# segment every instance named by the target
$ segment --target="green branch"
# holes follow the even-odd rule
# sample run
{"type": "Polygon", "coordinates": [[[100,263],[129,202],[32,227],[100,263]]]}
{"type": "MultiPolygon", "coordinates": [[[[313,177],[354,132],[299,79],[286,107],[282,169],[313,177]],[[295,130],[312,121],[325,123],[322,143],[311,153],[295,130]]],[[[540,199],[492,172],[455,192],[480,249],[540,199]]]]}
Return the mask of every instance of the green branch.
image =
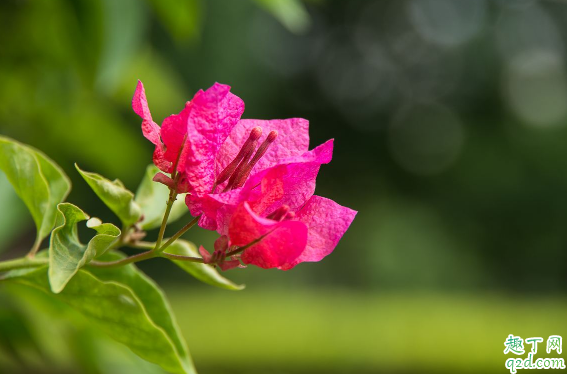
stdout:
{"type": "Polygon", "coordinates": [[[201,216],[199,215],[187,224],[181,229],[162,246],[158,248],[156,245],[157,250],[155,251],[160,252],[162,252],[176,240],[195,225],[198,221],[201,216]]]}
{"type": "Polygon", "coordinates": [[[4,261],[0,261],[0,272],[4,272],[17,269],[32,267],[37,267],[48,264],[48,259],[39,259],[26,257],[23,257],[4,261]]]}
{"type": "Polygon", "coordinates": [[[192,257],[167,253],[161,253],[161,256],[172,260],[183,261],[200,263],[204,263],[204,262],[203,258],[196,257],[192,257]]]}
{"type": "Polygon", "coordinates": [[[141,253],[119,260],[107,262],[97,261],[92,261],[87,265],[97,267],[114,267],[121,266],[132,263],[138,262],[149,259],[159,256],[159,254],[151,250],[146,252],[141,253]]]}
{"type": "MultiPolygon", "coordinates": [[[[159,249],[165,233],[165,227],[166,229],[168,219],[173,205],[176,200],[177,196],[177,193],[175,189],[174,189],[170,189],[169,197],[167,203],[165,212],[155,246],[155,250],[157,251],[159,249]]],[[[176,188],[177,183],[175,183],[175,188],[176,188]]]]}

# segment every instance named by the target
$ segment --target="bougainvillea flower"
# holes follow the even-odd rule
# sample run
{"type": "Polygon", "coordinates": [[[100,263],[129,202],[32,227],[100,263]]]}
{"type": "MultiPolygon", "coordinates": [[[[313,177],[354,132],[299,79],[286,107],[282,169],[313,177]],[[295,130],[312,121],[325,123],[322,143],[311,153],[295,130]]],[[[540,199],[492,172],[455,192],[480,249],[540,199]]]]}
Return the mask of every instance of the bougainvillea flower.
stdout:
{"type": "MultiPolygon", "coordinates": [[[[239,120],[244,108],[243,101],[229,92],[230,87],[217,83],[205,91],[199,91],[180,113],[170,116],[163,121],[161,128],[153,121],[147,102],[143,84],[139,81],[132,102],[134,111],[142,118],[142,129],[145,137],[155,145],[154,162],[163,172],[171,174],[176,164],[180,179],[175,182],[165,174],[157,174],[153,180],[177,188],[177,192],[189,192],[186,201],[192,215],[197,216],[203,213],[203,201],[211,194],[222,194],[242,187],[250,180],[256,180],[259,173],[277,165],[308,162],[328,163],[332,156],[332,140],[309,152],[308,120],[299,118],[276,120],[239,120]]],[[[216,225],[215,218],[210,214],[204,214],[199,225],[209,229],[215,229],[216,225]]]]}
{"type": "MultiPolygon", "coordinates": [[[[133,110],[142,118],[142,129],[144,136],[156,146],[154,153],[154,163],[165,173],[172,173],[176,164],[181,177],[179,192],[189,192],[199,194],[209,192],[206,188],[214,183],[215,157],[219,150],[238,121],[244,110],[244,104],[242,100],[229,92],[230,86],[217,83],[205,91],[201,90],[197,92],[191,101],[187,102],[184,108],[180,113],[169,116],[163,122],[161,128],[153,121],[148,105],[143,84],[139,81],[135,91],[132,103],[133,110]]],[[[162,174],[155,179],[160,182],[170,185],[174,182],[162,174]]]]}
{"type": "MultiPolygon", "coordinates": [[[[249,181],[242,189],[219,195],[211,195],[203,206],[207,207],[216,203],[216,210],[218,226],[217,231],[222,235],[229,235],[231,248],[248,246],[241,255],[242,262],[266,268],[290,269],[301,262],[318,261],[331,253],[355,217],[356,212],[325,198],[313,195],[316,177],[320,166],[320,157],[313,157],[311,162],[278,165],[260,173],[249,181]]],[[[327,152],[319,152],[323,155],[327,152]]]]}
{"type": "MultiPolygon", "coordinates": [[[[264,170],[261,169],[249,178],[242,188],[225,192],[208,194],[201,196],[188,195],[186,201],[193,215],[203,214],[199,226],[212,230],[216,230],[221,234],[226,234],[230,217],[237,205],[244,201],[248,201],[255,211],[260,214],[272,211],[285,204],[295,209],[304,204],[307,199],[313,195],[315,188],[315,180],[321,164],[328,163],[332,159],[333,140],[330,140],[314,149],[295,156],[290,156],[281,160],[275,165],[264,170]]],[[[263,165],[270,166],[266,161],[263,165]]]]}
{"type": "Polygon", "coordinates": [[[264,268],[272,268],[281,266],[299,257],[305,248],[308,237],[308,228],[304,223],[296,221],[278,221],[258,216],[250,207],[248,203],[243,202],[236,210],[233,216],[234,220],[229,229],[229,234],[232,245],[239,246],[243,246],[262,238],[257,244],[253,245],[244,251],[241,256],[242,261],[246,264],[252,264],[264,268]]]}
{"type": "Polygon", "coordinates": [[[211,176],[204,180],[199,181],[200,185],[187,201],[189,207],[193,215],[200,215],[200,200],[206,195],[212,193],[223,193],[243,186],[249,178],[262,171],[281,163],[301,162],[301,158],[308,158],[309,150],[308,120],[299,118],[276,120],[253,120],[249,119],[241,120],[236,124],[217,154],[209,154],[214,160],[215,168],[210,169],[211,176]]]}
{"type": "Polygon", "coordinates": [[[199,91],[180,113],[166,118],[160,127],[153,121],[147,102],[143,85],[139,82],[132,102],[134,111],[141,117],[144,136],[155,145],[154,162],[166,174],[160,173],[153,179],[176,189],[178,193],[187,192],[186,202],[192,214],[200,217],[199,226],[215,230],[226,238],[226,246],[217,248],[212,255],[202,248],[201,253],[205,262],[227,268],[236,266],[237,262],[229,248],[240,248],[242,262],[266,268],[290,269],[300,262],[318,261],[332,251],[354,218],[356,212],[324,198],[314,196],[315,180],[321,164],[330,162],[332,156],[333,140],[309,151],[308,121],[298,118],[279,120],[240,120],[244,107],[242,100],[229,92],[231,87],[217,83],[205,91],[199,91]]]}
{"type": "Polygon", "coordinates": [[[246,201],[241,203],[232,215],[228,231],[231,245],[245,246],[257,240],[257,243],[245,249],[241,256],[242,263],[252,264],[262,268],[276,268],[287,271],[302,262],[312,262],[319,261],[332,252],[352,222],[357,212],[346,207],[341,206],[329,199],[314,195],[299,209],[294,212],[284,205],[266,217],[259,216],[246,201]]]}

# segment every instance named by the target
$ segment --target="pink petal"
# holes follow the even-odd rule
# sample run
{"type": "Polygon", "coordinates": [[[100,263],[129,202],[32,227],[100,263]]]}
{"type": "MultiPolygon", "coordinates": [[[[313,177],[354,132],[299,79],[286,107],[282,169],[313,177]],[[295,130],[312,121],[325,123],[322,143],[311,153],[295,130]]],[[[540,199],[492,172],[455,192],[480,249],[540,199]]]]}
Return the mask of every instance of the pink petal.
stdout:
{"type": "Polygon", "coordinates": [[[280,165],[270,169],[266,172],[260,183],[260,187],[252,190],[246,197],[254,211],[262,216],[268,215],[283,205],[288,205],[292,211],[299,209],[313,194],[315,190],[316,179],[320,166],[318,163],[297,163],[299,164],[280,165]]]}
{"type": "Polygon", "coordinates": [[[333,150],[334,146],[334,138],[329,140],[310,151],[304,152],[303,154],[286,158],[279,161],[280,164],[288,163],[313,162],[320,164],[325,164],[329,163],[332,159],[333,150]]]}
{"type": "Polygon", "coordinates": [[[163,171],[168,172],[170,171],[170,162],[165,159],[165,148],[162,143],[160,137],[160,127],[153,121],[147,102],[144,87],[141,81],[138,82],[132,101],[133,110],[142,118],[142,132],[146,138],[156,145],[153,157],[154,164],[163,171]]]}
{"type": "Polygon", "coordinates": [[[283,205],[287,205],[293,210],[299,209],[313,194],[315,187],[315,181],[320,165],[313,163],[300,164],[280,165],[269,169],[262,174],[263,178],[253,187],[240,189],[218,194],[210,194],[199,197],[192,195],[187,195],[186,202],[193,216],[204,214],[198,226],[210,230],[216,230],[221,235],[226,234],[231,217],[237,205],[244,201],[248,201],[253,211],[262,216],[266,216],[283,205]]]}
{"type": "Polygon", "coordinates": [[[196,216],[202,213],[203,217],[199,223],[200,227],[211,230],[216,230],[221,234],[226,234],[231,216],[234,211],[235,206],[244,201],[248,201],[255,212],[262,216],[269,214],[284,204],[289,206],[293,210],[299,209],[314,194],[316,177],[318,173],[320,164],[329,162],[332,157],[333,141],[329,140],[315,149],[305,152],[301,155],[289,158],[288,162],[296,161],[296,163],[277,165],[254,175],[249,179],[243,188],[222,193],[203,195],[205,196],[187,195],[186,202],[192,215],[196,216]],[[228,208],[231,204],[234,208],[228,208]],[[226,205],[226,209],[220,209],[226,205]]]}
{"type": "Polygon", "coordinates": [[[237,267],[240,266],[240,261],[236,260],[226,260],[217,265],[224,271],[226,271],[237,267]]]}
{"type": "Polygon", "coordinates": [[[244,246],[265,235],[263,239],[256,244],[245,250],[242,255],[242,261],[246,264],[252,264],[262,268],[272,268],[281,266],[292,262],[304,251],[307,239],[307,227],[303,222],[293,221],[286,221],[278,222],[261,217],[254,213],[246,202],[237,208],[231,220],[229,230],[229,235],[232,245],[244,246]]]}
{"type": "Polygon", "coordinates": [[[204,263],[210,263],[212,256],[203,246],[200,246],[199,248],[199,252],[201,255],[204,261],[204,263]]]}
{"type": "Polygon", "coordinates": [[[185,158],[183,156],[187,154],[189,146],[187,126],[188,117],[192,107],[190,102],[188,102],[180,113],[169,116],[163,120],[160,134],[166,149],[163,157],[171,164],[167,172],[173,172],[172,166],[178,161],[177,171],[184,171],[185,166],[184,162],[185,158]],[[180,151],[184,153],[179,155],[180,151]]]}
{"type": "Polygon", "coordinates": [[[295,219],[304,223],[309,227],[309,231],[306,248],[302,254],[295,259],[278,267],[283,270],[289,270],[299,263],[304,262],[312,262],[319,261],[332,252],[352,222],[357,212],[346,207],[341,206],[333,201],[319,196],[312,196],[302,209],[296,212],[295,219]]]}
{"type": "Polygon", "coordinates": [[[241,201],[249,201],[254,211],[263,216],[267,215],[283,205],[288,205],[294,211],[300,208],[314,193],[317,175],[321,164],[330,162],[332,158],[333,146],[333,140],[330,140],[310,151],[305,152],[301,155],[292,157],[282,161],[276,166],[252,176],[241,191],[241,201]]]}
{"type": "Polygon", "coordinates": [[[238,206],[239,205],[223,205],[216,210],[215,226],[214,230],[216,230],[219,234],[223,235],[228,235],[231,219],[238,206]]]}
{"type": "Polygon", "coordinates": [[[217,230],[217,225],[216,218],[217,210],[224,205],[209,195],[199,196],[190,194],[186,194],[185,202],[192,216],[196,217],[202,214],[201,218],[199,220],[198,225],[203,228],[209,230],[217,230]]]}
{"type": "Polygon", "coordinates": [[[216,83],[206,91],[198,91],[191,103],[191,109],[188,119],[188,139],[190,146],[187,150],[187,154],[184,158],[184,165],[189,183],[192,187],[192,192],[200,195],[211,192],[215,177],[215,160],[220,149],[231,131],[238,121],[244,110],[244,104],[242,100],[229,92],[230,86],[216,83]]]}
{"type": "Polygon", "coordinates": [[[225,253],[229,246],[229,240],[227,236],[226,235],[222,235],[214,241],[214,247],[215,251],[220,251],[224,253],[225,253]]]}
{"type": "Polygon", "coordinates": [[[254,169],[257,172],[280,163],[281,160],[295,156],[299,156],[308,150],[309,142],[309,136],[308,132],[309,122],[301,118],[266,120],[244,119],[239,121],[221,147],[217,161],[216,169],[217,175],[232,161],[248,137],[252,128],[259,126],[263,129],[263,134],[258,143],[261,144],[270,131],[274,130],[278,131],[278,137],[265,154],[259,161],[254,169]]]}
{"type": "Polygon", "coordinates": [[[161,145],[160,135],[160,129],[158,125],[153,121],[149,108],[147,101],[144,87],[142,82],[138,80],[137,86],[132,100],[132,107],[135,113],[139,115],[143,119],[142,126],[143,135],[155,145],[161,145]]]}
{"type": "Polygon", "coordinates": [[[153,154],[153,161],[156,166],[161,170],[165,172],[171,172],[171,162],[167,161],[165,157],[165,147],[162,145],[156,145],[156,147],[153,154]]]}
{"type": "Polygon", "coordinates": [[[165,185],[170,188],[173,188],[174,186],[174,182],[171,178],[160,172],[155,175],[152,180],[155,182],[161,183],[165,185]]]}
{"type": "MultiPolygon", "coordinates": [[[[333,140],[330,140],[310,151],[305,152],[298,156],[291,157],[284,160],[280,160],[279,164],[260,172],[256,173],[250,177],[242,189],[228,192],[231,193],[239,193],[239,201],[250,200],[259,200],[261,195],[270,194],[270,199],[276,201],[278,196],[298,197],[299,203],[293,201],[293,198],[281,203],[289,205],[294,209],[302,205],[313,193],[315,186],[315,179],[321,164],[329,163],[332,159],[333,145],[333,140]]],[[[234,196],[224,197],[227,194],[217,194],[215,198],[226,203],[234,202],[234,196]]]]}
{"type": "Polygon", "coordinates": [[[165,185],[172,190],[175,186],[178,194],[186,193],[188,187],[185,182],[184,178],[180,178],[177,183],[177,186],[174,181],[174,180],[164,174],[160,172],[155,175],[152,180],[155,182],[161,183],[165,185]]]}
{"type": "Polygon", "coordinates": [[[217,228],[217,224],[216,220],[210,218],[204,215],[200,217],[198,224],[201,227],[208,230],[215,231],[217,228]]]}

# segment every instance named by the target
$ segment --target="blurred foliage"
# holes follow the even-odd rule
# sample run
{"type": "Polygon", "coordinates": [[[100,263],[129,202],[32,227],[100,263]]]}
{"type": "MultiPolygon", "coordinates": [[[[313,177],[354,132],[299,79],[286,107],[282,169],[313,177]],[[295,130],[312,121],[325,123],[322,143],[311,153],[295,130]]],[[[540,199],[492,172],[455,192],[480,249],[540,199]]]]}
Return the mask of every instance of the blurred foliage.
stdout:
{"type": "MultiPolygon", "coordinates": [[[[351,356],[358,360],[362,372],[413,372],[418,361],[434,372],[489,372],[503,366],[502,343],[508,333],[532,335],[567,334],[560,323],[567,276],[567,240],[565,229],[567,178],[567,71],[566,67],[567,5],[559,1],[513,0],[482,0],[471,2],[452,0],[259,1],[174,1],[6,0],[0,3],[0,133],[37,147],[55,159],[74,180],[70,200],[106,222],[116,219],[101,207],[72,167],[74,162],[113,179],[120,178],[132,191],[151,159],[152,146],[140,135],[139,120],[128,108],[137,78],[144,81],[155,121],[179,110],[195,91],[217,81],[230,84],[247,105],[244,118],[309,118],[313,145],[336,137],[335,161],[321,169],[317,192],[361,212],[335,252],[319,265],[304,264],[286,273],[253,269],[231,271],[231,278],[253,290],[253,285],[339,290],[334,303],[316,293],[293,299],[286,290],[252,296],[232,295],[194,301],[190,290],[178,309],[190,345],[212,335],[206,323],[194,330],[187,323],[198,316],[195,305],[220,305],[199,311],[217,319],[222,310],[243,311],[238,320],[244,325],[233,340],[225,336],[236,369],[219,364],[205,339],[194,352],[197,365],[219,372],[301,372],[303,367],[267,367],[270,354],[288,363],[292,351],[302,365],[313,359],[323,372],[347,372],[351,356]],[[265,345],[268,320],[258,320],[254,309],[269,301],[275,308],[263,311],[279,322],[298,312],[318,313],[294,332],[306,341],[340,323],[335,336],[350,342],[343,351],[325,346],[292,350],[296,337],[285,334],[265,345]],[[461,337],[484,354],[471,358],[450,344],[462,328],[468,332],[461,337]],[[382,343],[369,339],[368,330],[375,336],[388,336],[396,351],[390,355],[382,343]],[[412,352],[406,323],[422,332],[412,352]],[[376,290],[394,292],[386,298],[370,296],[376,290]],[[549,294],[541,309],[534,294],[549,294]],[[266,360],[255,369],[245,370],[258,357],[266,360]],[[387,308],[394,322],[379,317],[387,308]],[[292,299],[287,308],[277,301],[292,299]],[[324,357],[327,348],[336,355],[324,357]],[[428,362],[425,353],[438,359],[428,362]],[[255,327],[258,335],[245,333],[255,327]],[[417,313],[424,308],[426,320],[417,313]]],[[[0,215],[0,250],[5,258],[17,252],[34,232],[22,233],[21,222],[33,223],[0,176],[0,202],[11,215],[0,215]]],[[[141,264],[143,270],[160,279],[187,282],[184,272],[141,264]]],[[[195,231],[190,238],[197,243],[212,243],[214,234],[195,231]]]]}
{"type": "Polygon", "coordinates": [[[292,32],[298,34],[305,33],[308,29],[310,25],[310,19],[308,14],[300,0],[256,0],[256,2],[268,11],[285,26],[292,32]]]}
{"type": "MultiPolygon", "coordinates": [[[[502,353],[504,340],[511,331],[523,337],[553,335],[567,330],[563,316],[567,310],[566,301],[555,298],[530,297],[523,299],[493,293],[484,295],[423,293],[405,292],[379,295],[324,289],[299,290],[282,287],[239,293],[202,289],[189,295],[181,290],[170,293],[174,311],[180,316],[186,313],[207,318],[197,323],[194,318],[180,318],[180,326],[187,339],[200,372],[221,373],[391,373],[429,372],[438,373],[501,373],[505,357],[502,353]],[[218,329],[216,322],[226,319],[226,310],[231,310],[231,320],[218,329]]],[[[10,307],[0,312],[0,321],[11,320],[11,325],[3,324],[0,336],[0,347],[7,343],[15,348],[28,364],[28,371],[18,371],[17,355],[0,355],[0,367],[15,369],[9,373],[48,373],[73,372],[106,374],[123,373],[162,373],[157,367],[142,361],[118,344],[98,334],[83,318],[59,304],[54,304],[38,291],[13,285],[4,291],[2,303],[10,307]],[[23,300],[44,312],[38,318],[32,317],[27,306],[22,306],[23,300]],[[51,365],[57,365],[57,370],[50,370],[51,365]]],[[[558,357],[553,354],[547,355],[540,345],[537,357],[558,357]]]]}
{"type": "Polygon", "coordinates": [[[0,349],[0,367],[2,371],[16,374],[25,373],[85,373],[89,374],[122,373],[143,374],[164,373],[157,366],[142,360],[128,349],[103,335],[74,310],[59,302],[54,302],[52,297],[32,288],[12,285],[10,288],[2,287],[1,301],[3,307],[0,311],[0,349]]]}
{"type": "Polygon", "coordinates": [[[37,150],[6,137],[0,137],[0,168],[4,173],[17,195],[26,205],[35,223],[36,229],[36,238],[31,253],[36,254],[42,242],[50,233],[56,221],[57,205],[65,200],[71,189],[71,182],[61,169],[42,153],[37,150]]]}
{"type": "Polygon", "coordinates": [[[4,173],[0,173],[0,205],[6,212],[10,212],[10,214],[4,214],[0,215],[0,253],[5,250],[10,246],[12,238],[22,234],[25,230],[29,230],[29,224],[34,224],[23,202],[18,197],[4,173]]]}

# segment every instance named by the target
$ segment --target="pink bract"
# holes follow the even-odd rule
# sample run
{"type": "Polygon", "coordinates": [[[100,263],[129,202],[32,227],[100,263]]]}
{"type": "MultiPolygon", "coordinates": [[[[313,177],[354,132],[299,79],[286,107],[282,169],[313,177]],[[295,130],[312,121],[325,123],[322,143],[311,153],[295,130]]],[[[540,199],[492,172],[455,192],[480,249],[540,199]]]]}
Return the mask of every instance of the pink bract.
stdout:
{"type": "Polygon", "coordinates": [[[287,271],[302,262],[312,262],[319,261],[332,252],[352,222],[357,212],[337,204],[331,200],[317,196],[312,196],[303,207],[296,211],[293,218],[281,221],[264,218],[255,213],[245,201],[236,210],[231,220],[229,228],[229,236],[233,245],[244,245],[256,238],[266,235],[262,240],[244,251],[241,258],[245,264],[252,264],[264,268],[276,268],[287,271]]]}
{"type": "Polygon", "coordinates": [[[263,237],[258,243],[245,250],[241,257],[242,261],[246,264],[252,264],[262,268],[272,268],[282,266],[296,259],[304,251],[308,237],[308,228],[304,223],[295,221],[283,221],[279,222],[261,217],[254,213],[248,204],[245,202],[236,209],[231,222],[229,230],[229,235],[232,245],[243,246],[248,244],[259,238],[263,237]]]}
{"type": "Polygon", "coordinates": [[[218,209],[219,233],[228,235],[233,246],[251,242],[251,238],[258,238],[262,235],[266,235],[260,242],[245,250],[242,256],[242,262],[266,268],[290,269],[302,262],[319,261],[332,252],[354,219],[356,211],[340,205],[328,199],[313,195],[319,164],[316,162],[279,165],[259,174],[259,180],[252,180],[248,183],[253,187],[248,191],[233,191],[218,209]],[[294,241],[306,228],[308,234],[305,243],[294,241]],[[280,225],[286,227],[295,221],[294,232],[279,229],[280,225]]]}
{"type": "Polygon", "coordinates": [[[263,164],[272,167],[262,170],[261,168],[248,179],[242,188],[222,193],[207,194],[202,196],[188,195],[185,200],[193,216],[203,214],[199,226],[212,230],[217,230],[220,234],[225,234],[230,216],[238,204],[244,201],[249,201],[255,211],[261,214],[285,204],[294,209],[300,206],[315,192],[315,180],[321,164],[328,163],[332,159],[333,140],[330,140],[314,149],[295,156],[289,156],[274,165],[267,163],[263,164]]]}
{"type": "MultiPolygon", "coordinates": [[[[244,111],[244,104],[242,100],[229,92],[230,86],[217,83],[205,91],[199,90],[191,101],[187,102],[181,112],[167,117],[163,122],[161,128],[153,121],[148,105],[143,84],[139,80],[132,102],[133,109],[142,119],[142,129],[144,136],[156,146],[154,154],[154,163],[165,173],[173,173],[173,167],[177,161],[177,171],[182,174],[182,192],[190,192],[198,195],[209,192],[214,182],[215,176],[215,159],[219,150],[244,111]]],[[[163,175],[160,181],[165,183],[167,176],[163,175]]]]}

